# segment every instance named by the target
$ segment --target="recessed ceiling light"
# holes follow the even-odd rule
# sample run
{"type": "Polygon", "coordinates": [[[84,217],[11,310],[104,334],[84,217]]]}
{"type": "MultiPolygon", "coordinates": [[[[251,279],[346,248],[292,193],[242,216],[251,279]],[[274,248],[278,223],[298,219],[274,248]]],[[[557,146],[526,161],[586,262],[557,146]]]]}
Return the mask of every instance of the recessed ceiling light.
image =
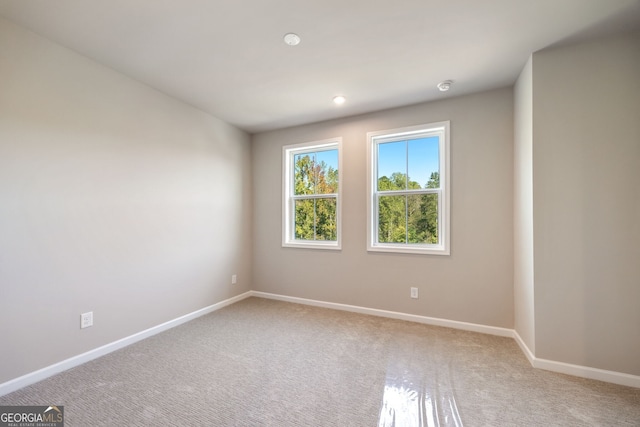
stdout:
{"type": "Polygon", "coordinates": [[[444,92],[448,91],[453,83],[453,81],[451,80],[447,80],[440,82],[437,86],[437,87],[440,91],[444,92]]]}
{"type": "Polygon", "coordinates": [[[333,102],[338,105],[344,104],[346,100],[346,99],[344,96],[340,95],[333,97],[333,102]]]}
{"type": "Polygon", "coordinates": [[[284,37],[284,41],[287,45],[294,46],[298,45],[300,43],[301,39],[297,34],[293,33],[286,33],[284,37]]]}

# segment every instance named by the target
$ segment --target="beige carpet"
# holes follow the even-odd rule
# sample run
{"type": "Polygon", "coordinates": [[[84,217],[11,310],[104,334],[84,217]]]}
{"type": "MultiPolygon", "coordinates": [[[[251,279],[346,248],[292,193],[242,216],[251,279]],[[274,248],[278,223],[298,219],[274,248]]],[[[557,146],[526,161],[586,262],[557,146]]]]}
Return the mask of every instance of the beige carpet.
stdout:
{"type": "Polygon", "coordinates": [[[533,369],[512,339],[269,300],[253,297],[0,398],[0,405],[64,405],[66,426],[359,426],[398,427],[445,426],[640,426],[640,390],[533,369]]]}

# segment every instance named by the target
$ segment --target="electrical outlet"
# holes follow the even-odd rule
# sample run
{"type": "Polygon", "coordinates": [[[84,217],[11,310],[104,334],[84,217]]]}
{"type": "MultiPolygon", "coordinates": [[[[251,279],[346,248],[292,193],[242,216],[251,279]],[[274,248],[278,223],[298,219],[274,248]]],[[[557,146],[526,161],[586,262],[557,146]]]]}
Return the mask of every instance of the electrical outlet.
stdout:
{"type": "Polygon", "coordinates": [[[237,275],[235,274],[233,274],[231,278],[231,282],[232,284],[236,284],[237,282],[237,275]]]}
{"type": "Polygon", "coordinates": [[[411,287],[410,290],[410,294],[411,298],[416,299],[418,299],[418,288],[414,287],[411,287]]]}
{"type": "Polygon", "coordinates": [[[81,323],[80,325],[81,329],[93,326],[93,312],[89,312],[85,313],[81,313],[81,323]]]}

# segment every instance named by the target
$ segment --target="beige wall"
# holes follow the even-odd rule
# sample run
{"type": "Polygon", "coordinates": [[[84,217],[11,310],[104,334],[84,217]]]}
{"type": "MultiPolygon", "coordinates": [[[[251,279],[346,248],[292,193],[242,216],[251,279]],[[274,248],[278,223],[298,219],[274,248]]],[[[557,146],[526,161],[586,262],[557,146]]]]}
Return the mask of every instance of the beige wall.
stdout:
{"type": "Polygon", "coordinates": [[[530,56],[514,87],[514,243],[514,309],[515,319],[514,328],[532,353],[535,353],[534,291],[533,226],[533,160],[532,155],[533,133],[533,87],[532,60],[530,56]]]}
{"type": "Polygon", "coordinates": [[[61,47],[0,19],[0,250],[0,303],[1,383],[135,333],[241,293],[250,289],[250,137],[233,127],[61,47]],[[94,311],[95,327],[79,330],[79,314],[86,311],[94,311]],[[237,272],[239,284],[230,286],[230,275],[237,272]]]}
{"type": "Polygon", "coordinates": [[[260,291],[501,327],[513,328],[513,117],[512,112],[513,94],[510,88],[359,116],[254,135],[252,141],[254,196],[254,241],[253,288],[260,291]],[[366,132],[440,121],[451,120],[452,232],[451,256],[436,256],[366,253],[366,132]],[[341,252],[281,247],[282,145],[326,139],[337,136],[343,137],[343,235],[341,252]],[[420,299],[414,300],[408,298],[411,286],[420,288],[420,299]]]}
{"type": "Polygon", "coordinates": [[[578,45],[547,50],[533,55],[533,187],[535,282],[535,349],[536,357],[636,375],[640,375],[640,43],[640,32],[578,45]]]}
{"type": "Polygon", "coordinates": [[[254,290],[515,329],[538,358],[640,375],[640,115],[640,33],[543,51],[532,56],[514,87],[359,116],[254,135],[251,141],[246,133],[33,34],[0,18],[0,341],[4,351],[0,365],[0,383],[47,366],[246,291],[254,290]],[[366,132],[444,120],[451,120],[452,213],[451,256],[427,256],[366,252],[366,132]],[[281,247],[281,166],[283,145],[324,139],[343,136],[343,250],[325,251],[281,247]],[[79,313],[94,311],[95,327],[79,330],[79,313]],[[411,286],[420,288],[420,300],[409,299],[411,286]],[[239,284],[230,285],[230,275],[238,274],[239,284]]]}

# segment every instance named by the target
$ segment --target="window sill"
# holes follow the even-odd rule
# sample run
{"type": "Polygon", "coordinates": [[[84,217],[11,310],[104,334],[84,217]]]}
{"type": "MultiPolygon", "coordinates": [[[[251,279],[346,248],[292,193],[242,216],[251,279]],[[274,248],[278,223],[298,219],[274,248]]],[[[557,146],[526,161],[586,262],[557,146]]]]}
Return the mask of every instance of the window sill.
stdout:
{"type": "Polygon", "coordinates": [[[317,249],[324,250],[341,250],[341,244],[334,242],[313,242],[315,243],[307,242],[286,242],[282,244],[282,247],[287,248],[317,249]]]}
{"type": "Polygon", "coordinates": [[[415,247],[400,245],[377,245],[375,246],[368,246],[367,251],[371,252],[397,253],[423,255],[427,255],[450,256],[450,252],[449,249],[442,246],[432,246],[428,247],[420,246],[413,246],[415,247]]]}

